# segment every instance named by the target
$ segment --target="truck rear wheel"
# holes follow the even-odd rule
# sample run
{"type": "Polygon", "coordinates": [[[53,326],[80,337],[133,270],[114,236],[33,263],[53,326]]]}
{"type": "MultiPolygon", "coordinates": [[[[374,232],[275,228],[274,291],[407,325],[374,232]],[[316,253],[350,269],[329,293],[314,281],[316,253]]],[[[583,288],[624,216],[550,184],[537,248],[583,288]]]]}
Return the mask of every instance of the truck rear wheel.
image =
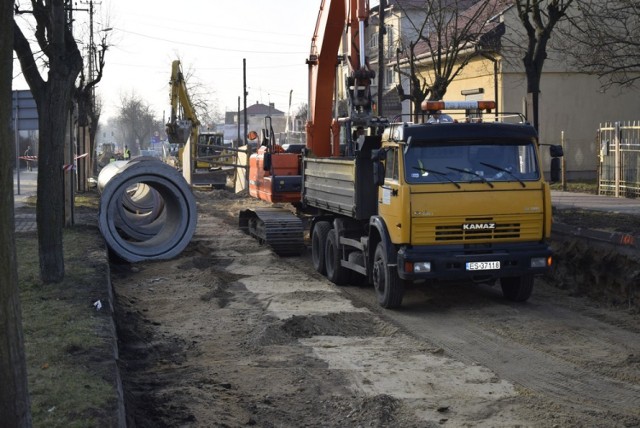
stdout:
{"type": "Polygon", "coordinates": [[[326,273],[325,258],[325,249],[328,232],[331,230],[331,224],[326,221],[319,221],[314,227],[311,241],[312,257],[312,262],[315,270],[323,275],[326,273]]]}
{"type": "Polygon", "coordinates": [[[383,243],[378,243],[374,254],[373,269],[373,283],[377,298],[380,305],[385,308],[396,308],[400,306],[402,302],[404,291],[404,281],[389,267],[389,263],[383,243]]]}
{"type": "Polygon", "coordinates": [[[501,287],[503,292],[503,296],[510,301],[521,302],[528,300],[532,293],[534,281],[534,275],[525,275],[520,277],[504,277],[500,279],[501,287]]]}
{"type": "Polygon", "coordinates": [[[328,231],[325,248],[325,257],[326,277],[332,282],[337,285],[345,285],[348,281],[350,271],[341,265],[341,259],[338,235],[335,229],[328,231]]]}

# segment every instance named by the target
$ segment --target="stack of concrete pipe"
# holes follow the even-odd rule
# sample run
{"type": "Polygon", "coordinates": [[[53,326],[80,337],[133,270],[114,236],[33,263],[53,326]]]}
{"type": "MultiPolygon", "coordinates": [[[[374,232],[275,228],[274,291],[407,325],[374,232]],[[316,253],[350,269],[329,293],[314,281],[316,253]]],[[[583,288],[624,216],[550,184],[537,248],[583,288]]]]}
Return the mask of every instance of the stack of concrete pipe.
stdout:
{"type": "Polygon", "coordinates": [[[118,161],[110,163],[102,169],[98,177],[98,188],[101,193],[99,216],[99,228],[110,250],[125,261],[133,262],[174,258],[188,245],[195,231],[197,220],[197,211],[195,198],[189,185],[176,169],[154,158],[139,157],[130,161],[118,161]]]}

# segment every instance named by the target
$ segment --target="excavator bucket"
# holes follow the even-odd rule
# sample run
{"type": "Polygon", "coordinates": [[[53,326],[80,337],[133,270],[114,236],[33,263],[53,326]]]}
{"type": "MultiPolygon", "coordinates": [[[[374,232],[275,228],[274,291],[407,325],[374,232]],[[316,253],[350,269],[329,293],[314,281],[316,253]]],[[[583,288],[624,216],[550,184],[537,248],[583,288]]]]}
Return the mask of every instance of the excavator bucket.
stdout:
{"type": "Polygon", "coordinates": [[[168,139],[171,144],[177,144],[182,147],[187,141],[191,134],[193,123],[189,120],[180,120],[173,123],[168,123],[166,128],[167,134],[168,139]]]}

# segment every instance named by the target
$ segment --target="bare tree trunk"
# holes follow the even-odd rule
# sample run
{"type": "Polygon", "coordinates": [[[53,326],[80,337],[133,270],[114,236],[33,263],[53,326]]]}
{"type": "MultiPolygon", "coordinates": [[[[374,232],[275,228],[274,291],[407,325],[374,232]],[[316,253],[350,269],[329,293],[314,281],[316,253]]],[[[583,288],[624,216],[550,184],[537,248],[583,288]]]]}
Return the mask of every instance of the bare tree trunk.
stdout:
{"type": "Polygon", "coordinates": [[[531,108],[534,129],[539,130],[539,102],[540,84],[544,63],[547,57],[547,46],[556,25],[560,20],[565,18],[567,10],[572,4],[574,0],[515,0],[519,18],[527,34],[527,48],[523,60],[527,81],[527,103],[531,108]]]}
{"type": "Polygon", "coordinates": [[[45,283],[61,282],[64,278],[64,264],[62,238],[64,215],[64,183],[63,176],[65,131],[72,92],[75,86],[75,81],[82,67],[82,57],[72,34],[70,25],[67,21],[65,6],[66,2],[62,0],[51,0],[47,2],[40,0],[31,0],[32,13],[36,21],[36,38],[40,47],[47,57],[48,78],[46,82],[41,75],[29,42],[18,25],[14,24],[14,49],[20,61],[22,71],[36,102],[39,118],[39,145],[37,203],[36,213],[37,217],[40,271],[40,278],[45,283]]]}
{"type": "Polygon", "coordinates": [[[28,427],[32,425],[27,379],[26,365],[18,284],[14,224],[13,171],[11,162],[14,158],[8,124],[11,120],[11,100],[13,36],[13,0],[0,0],[0,101],[0,165],[0,421],[3,426],[14,427],[28,427]]]}
{"type": "Polygon", "coordinates": [[[532,73],[527,73],[528,88],[527,93],[526,103],[527,107],[527,120],[533,125],[536,130],[539,130],[539,96],[540,90],[539,77],[532,73]]]}
{"type": "Polygon", "coordinates": [[[40,276],[44,283],[61,282],[64,278],[63,238],[64,215],[64,173],[62,168],[64,164],[64,150],[65,126],[67,122],[72,86],[66,81],[53,80],[48,82],[43,97],[38,104],[40,145],[38,164],[37,200],[36,215],[38,230],[40,270],[40,276]]]}

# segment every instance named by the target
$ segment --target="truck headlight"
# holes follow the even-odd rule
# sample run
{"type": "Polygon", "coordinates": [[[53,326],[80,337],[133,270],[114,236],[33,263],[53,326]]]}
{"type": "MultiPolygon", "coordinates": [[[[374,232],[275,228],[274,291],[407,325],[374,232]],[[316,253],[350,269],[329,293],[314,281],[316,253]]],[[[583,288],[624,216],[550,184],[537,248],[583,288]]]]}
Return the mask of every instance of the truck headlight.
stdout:
{"type": "Polygon", "coordinates": [[[427,261],[428,262],[414,262],[414,273],[420,273],[431,272],[431,263],[427,261]]]}

